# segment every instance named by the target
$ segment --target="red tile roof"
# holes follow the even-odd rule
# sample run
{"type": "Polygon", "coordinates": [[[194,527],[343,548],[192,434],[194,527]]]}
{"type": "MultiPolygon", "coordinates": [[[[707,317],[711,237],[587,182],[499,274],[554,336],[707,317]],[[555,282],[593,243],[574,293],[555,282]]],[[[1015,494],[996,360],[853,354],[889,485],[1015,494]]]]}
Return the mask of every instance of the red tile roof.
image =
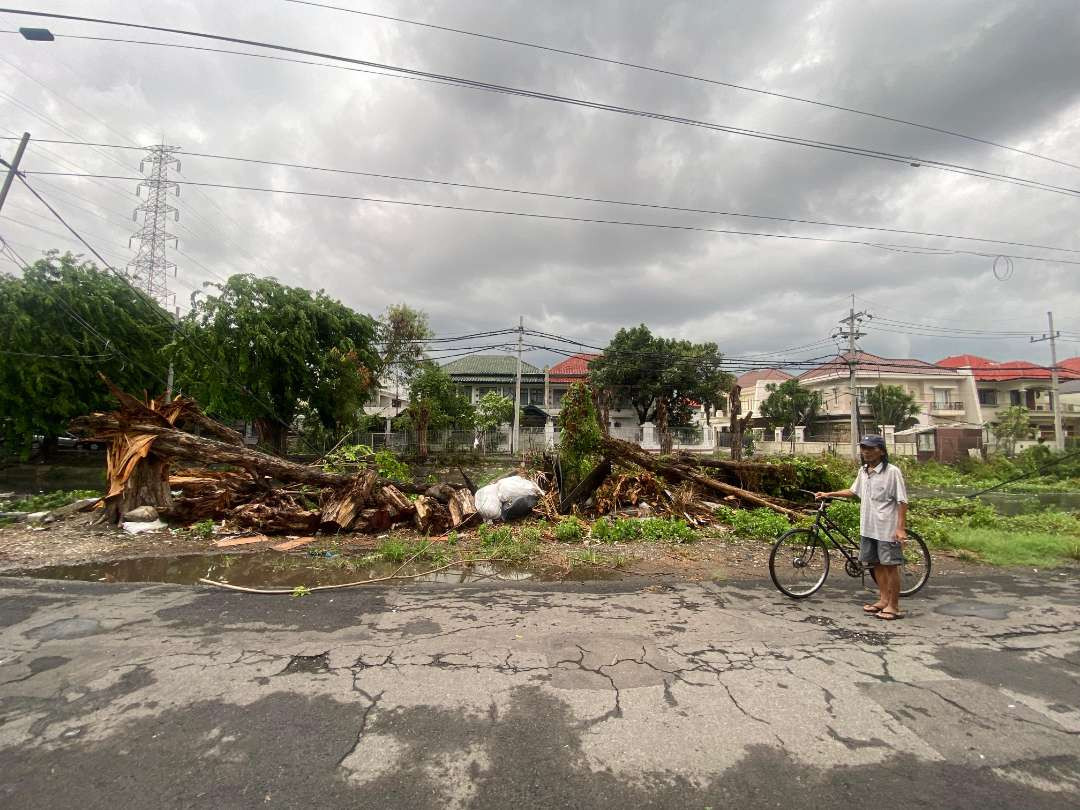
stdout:
{"type": "Polygon", "coordinates": [[[556,364],[549,369],[549,381],[556,384],[563,383],[568,384],[583,381],[587,375],[589,362],[601,355],[593,353],[580,353],[569,357],[556,364]]]}
{"type": "Polygon", "coordinates": [[[772,368],[760,369],[747,372],[741,375],[737,379],[737,384],[743,388],[749,388],[755,385],[758,381],[765,380],[773,380],[782,381],[793,379],[793,376],[781,370],[772,368]]]}
{"type": "Polygon", "coordinates": [[[974,369],[986,367],[994,365],[994,362],[986,358],[968,354],[947,357],[937,362],[937,365],[949,368],[959,368],[970,367],[974,369]]]}
{"type": "MultiPolygon", "coordinates": [[[[913,358],[885,358],[865,352],[856,352],[858,375],[879,374],[924,375],[947,375],[956,373],[954,368],[943,367],[913,358]]],[[[799,375],[798,380],[810,380],[837,375],[848,376],[849,352],[799,375]]]]}
{"type": "MultiPolygon", "coordinates": [[[[999,363],[967,355],[942,359],[938,365],[956,368],[964,366],[971,366],[976,380],[984,382],[1019,380],[1051,380],[1051,369],[1028,361],[1014,360],[999,363]],[[958,363],[962,359],[980,360],[980,364],[964,362],[958,363]]],[[[1064,379],[1080,379],[1080,358],[1071,358],[1059,363],[1059,378],[1064,379]]]]}

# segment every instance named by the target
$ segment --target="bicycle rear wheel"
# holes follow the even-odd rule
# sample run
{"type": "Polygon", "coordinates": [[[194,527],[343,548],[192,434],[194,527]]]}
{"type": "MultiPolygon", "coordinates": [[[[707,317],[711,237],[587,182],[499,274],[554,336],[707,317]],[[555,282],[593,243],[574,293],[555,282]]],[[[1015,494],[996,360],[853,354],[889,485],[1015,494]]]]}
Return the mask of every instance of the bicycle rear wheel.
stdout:
{"type": "Polygon", "coordinates": [[[808,597],[821,588],[829,572],[830,560],[827,548],[817,534],[808,529],[793,529],[781,536],[774,545],[769,558],[769,571],[774,585],[787,596],[797,599],[808,597]]]}
{"type": "MultiPolygon", "coordinates": [[[[900,596],[907,597],[915,594],[924,587],[929,578],[931,570],[931,559],[927,546],[921,537],[915,531],[907,530],[908,538],[903,547],[904,562],[901,568],[901,583],[900,596]]],[[[873,567],[869,573],[876,584],[876,578],[873,567]]]]}

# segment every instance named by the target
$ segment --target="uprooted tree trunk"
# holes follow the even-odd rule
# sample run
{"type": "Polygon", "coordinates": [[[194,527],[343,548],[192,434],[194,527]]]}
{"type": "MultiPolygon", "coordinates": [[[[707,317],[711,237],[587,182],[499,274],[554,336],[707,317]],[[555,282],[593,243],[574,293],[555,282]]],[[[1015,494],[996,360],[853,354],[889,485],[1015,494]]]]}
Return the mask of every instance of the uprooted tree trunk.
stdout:
{"type": "Polygon", "coordinates": [[[565,515],[570,513],[576,505],[586,502],[604,482],[612,472],[613,468],[611,461],[605,456],[570,492],[565,494],[560,498],[559,507],[559,513],[565,515]]]}
{"type": "MultiPolygon", "coordinates": [[[[166,517],[185,521],[229,517],[240,525],[265,532],[380,531],[402,521],[413,520],[417,508],[405,493],[423,494],[429,486],[382,479],[373,469],[363,469],[352,475],[297,463],[244,446],[241,435],[205,416],[193,400],[179,397],[169,402],[154,400],[145,403],[109,385],[122,406],[114,413],[97,413],[74,420],[71,427],[77,433],[111,440],[108,466],[109,480],[105,517],[115,522],[134,506],[154,506],[166,517]],[[190,462],[197,467],[170,478],[169,464],[176,459],[190,462]],[[217,438],[197,435],[177,427],[185,424],[217,438]],[[203,465],[227,465],[234,470],[198,469],[203,465]],[[174,501],[169,486],[179,487],[184,496],[174,501]]],[[[430,528],[461,524],[476,512],[470,497],[460,502],[455,516],[435,500],[430,528]]],[[[446,486],[448,499],[456,493],[455,487],[446,486]]]]}
{"type": "Polygon", "coordinates": [[[605,436],[601,440],[601,448],[607,457],[637,465],[672,482],[690,482],[704,489],[726,496],[733,496],[743,502],[758,507],[768,508],[794,519],[800,519],[802,515],[767,498],[744,489],[698,473],[686,465],[675,462],[663,461],[631,443],[605,436]]]}

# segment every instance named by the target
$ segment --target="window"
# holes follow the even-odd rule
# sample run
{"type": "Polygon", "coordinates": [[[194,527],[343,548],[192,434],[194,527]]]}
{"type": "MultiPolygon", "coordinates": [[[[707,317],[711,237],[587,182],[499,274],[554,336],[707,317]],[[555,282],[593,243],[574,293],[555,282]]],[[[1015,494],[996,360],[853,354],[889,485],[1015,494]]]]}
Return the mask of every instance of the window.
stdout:
{"type": "Polygon", "coordinates": [[[933,406],[939,408],[945,408],[949,405],[950,399],[950,390],[942,388],[933,388],[933,406]]]}
{"type": "Polygon", "coordinates": [[[1023,404],[1022,397],[1022,393],[1018,390],[1010,390],[1010,406],[1018,406],[1023,404]]]}
{"type": "Polygon", "coordinates": [[[523,402],[541,407],[544,407],[544,389],[542,388],[532,388],[522,392],[522,398],[523,402]],[[526,392],[528,396],[526,397],[526,392]]]}
{"type": "Polygon", "coordinates": [[[935,435],[930,432],[916,434],[916,438],[917,450],[923,452],[933,452],[935,449],[935,435]]]}
{"type": "Polygon", "coordinates": [[[993,389],[978,389],[978,397],[980,405],[991,406],[997,406],[997,391],[993,389]]]}
{"type": "Polygon", "coordinates": [[[869,396],[874,389],[873,387],[865,387],[859,386],[857,390],[858,401],[860,405],[865,405],[869,403],[869,396]]]}

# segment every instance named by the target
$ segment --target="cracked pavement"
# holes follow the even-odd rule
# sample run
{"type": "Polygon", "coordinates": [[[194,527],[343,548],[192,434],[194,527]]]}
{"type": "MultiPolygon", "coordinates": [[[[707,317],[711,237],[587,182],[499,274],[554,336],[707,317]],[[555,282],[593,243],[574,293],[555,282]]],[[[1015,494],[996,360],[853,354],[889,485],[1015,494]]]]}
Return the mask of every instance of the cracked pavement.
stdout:
{"type": "Polygon", "coordinates": [[[1080,800],[1080,598],[1075,572],[934,579],[924,594],[905,602],[908,618],[889,624],[862,614],[859,583],[834,577],[816,598],[795,603],[761,582],[650,584],[642,581],[464,586],[416,586],[331,592],[299,598],[255,596],[196,588],[0,579],[0,805],[27,808],[207,807],[568,808],[849,807],[854,800],[890,807],[1075,808],[1080,800]]]}

